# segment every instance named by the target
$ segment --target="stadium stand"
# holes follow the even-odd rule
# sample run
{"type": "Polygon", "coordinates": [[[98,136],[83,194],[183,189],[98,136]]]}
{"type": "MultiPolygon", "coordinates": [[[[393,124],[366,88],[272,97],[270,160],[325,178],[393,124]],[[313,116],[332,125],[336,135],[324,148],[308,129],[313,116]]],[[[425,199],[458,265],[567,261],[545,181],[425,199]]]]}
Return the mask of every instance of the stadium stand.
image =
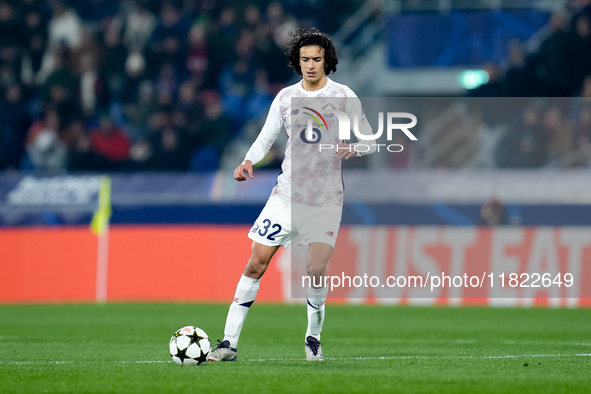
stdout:
{"type": "MultiPolygon", "coordinates": [[[[282,54],[289,32],[300,26],[316,26],[332,35],[350,26],[344,23],[364,2],[358,1],[253,2],[246,5],[238,1],[72,0],[0,0],[0,170],[33,170],[47,172],[82,171],[141,171],[145,170],[204,171],[220,168],[224,154],[243,153],[245,143],[256,132],[274,95],[289,82],[292,75],[282,54]],[[326,15],[329,9],[333,17],[314,19],[314,15],[326,15]]],[[[557,106],[550,100],[537,100],[534,109],[523,110],[523,127],[496,135],[487,161],[492,167],[589,166],[589,117],[591,98],[591,4],[576,2],[567,11],[561,10],[553,14],[544,37],[535,50],[526,50],[523,43],[514,41],[506,54],[507,64],[488,64],[489,82],[467,93],[471,97],[571,97],[567,106],[557,106]]],[[[453,163],[425,161],[411,146],[407,153],[384,165],[397,169],[413,167],[458,167],[453,163]]],[[[275,168],[280,161],[281,150],[274,150],[264,164],[275,168]]],[[[386,16],[391,10],[377,2],[369,2],[379,4],[368,13],[386,16]]],[[[403,9],[418,2],[393,2],[403,9]]],[[[460,166],[483,167],[468,160],[460,166]]]]}
{"type": "Polygon", "coordinates": [[[216,169],[226,142],[239,133],[247,119],[260,117],[269,105],[274,94],[285,85],[292,75],[282,55],[282,48],[289,33],[298,26],[315,26],[333,33],[344,17],[358,3],[334,1],[294,3],[264,2],[254,3],[203,1],[27,0],[19,1],[1,0],[0,7],[1,92],[3,97],[0,110],[0,168],[44,171],[203,170],[216,169]],[[309,19],[308,15],[320,15],[327,6],[335,18],[309,19]]]}

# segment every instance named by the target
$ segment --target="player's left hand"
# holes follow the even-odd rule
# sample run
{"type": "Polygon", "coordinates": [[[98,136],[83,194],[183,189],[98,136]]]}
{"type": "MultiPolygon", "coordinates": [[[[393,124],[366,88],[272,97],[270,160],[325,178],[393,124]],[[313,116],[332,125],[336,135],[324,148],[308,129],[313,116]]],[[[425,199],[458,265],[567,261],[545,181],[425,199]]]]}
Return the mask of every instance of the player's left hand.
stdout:
{"type": "Polygon", "coordinates": [[[339,144],[336,153],[337,156],[341,159],[347,160],[351,157],[356,155],[356,152],[351,145],[343,142],[344,143],[339,144]]]}

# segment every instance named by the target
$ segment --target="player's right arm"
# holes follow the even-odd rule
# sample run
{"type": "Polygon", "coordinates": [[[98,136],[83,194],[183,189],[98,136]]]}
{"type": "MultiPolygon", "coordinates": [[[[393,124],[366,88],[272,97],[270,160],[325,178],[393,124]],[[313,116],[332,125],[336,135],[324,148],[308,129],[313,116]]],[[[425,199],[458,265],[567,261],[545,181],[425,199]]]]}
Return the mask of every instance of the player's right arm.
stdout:
{"type": "Polygon", "coordinates": [[[282,125],[282,120],[279,109],[279,98],[281,94],[280,92],[273,101],[264,125],[260,133],[247,153],[244,160],[234,171],[234,179],[238,181],[243,181],[247,179],[246,174],[253,180],[253,166],[263,159],[270,149],[280,133],[282,125]]]}
{"type": "Polygon", "coordinates": [[[247,179],[245,173],[252,179],[253,179],[253,172],[252,161],[248,160],[245,160],[235,169],[234,174],[234,179],[238,181],[244,181],[247,179]]]}

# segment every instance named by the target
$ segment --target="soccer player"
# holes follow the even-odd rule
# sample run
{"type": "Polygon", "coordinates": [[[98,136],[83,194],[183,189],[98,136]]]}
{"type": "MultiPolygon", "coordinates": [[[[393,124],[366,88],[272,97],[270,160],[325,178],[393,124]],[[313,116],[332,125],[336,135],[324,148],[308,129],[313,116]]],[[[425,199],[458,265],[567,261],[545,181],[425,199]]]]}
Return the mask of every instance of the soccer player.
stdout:
{"type": "Polygon", "coordinates": [[[335,71],[338,61],[337,52],[330,37],[316,29],[297,29],[288,45],[286,52],[290,65],[303,78],[299,82],[280,91],[273,102],[261,132],[247,153],[244,160],[234,171],[234,179],[241,182],[253,177],[253,166],[267,154],[284,126],[288,136],[281,173],[269,199],[249,233],[252,243],[250,256],[237,287],[226,321],[223,340],[209,354],[208,361],[236,361],[239,336],[245,319],[259,289],[260,280],[279,246],[288,247],[295,236],[299,234],[302,245],[309,245],[307,260],[307,272],[312,284],[306,289],[308,325],[305,337],[305,354],[308,361],[323,361],[320,340],[328,288],[321,279],[325,277],[327,265],[335,244],[341,220],[343,199],[343,187],[341,167],[342,160],[374,152],[375,146],[365,152],[356,152],[355,145],[339,140],[336,116],[323,116],[322,111],[339,110],[353,119],[353,114],[358,110],[359,132],[371,135],[371,128],[362,112],[357,96],[346,86],[333,81],[326,76],[335,71]],[[314,133],[306,133],[308,122],[314,114],[319,126],[314,133]],[[309,104],[302,108],[292,108],[293,98],[304,100],[309,104]],[[320,149],[321,144],[335,149],[320,149]]]}

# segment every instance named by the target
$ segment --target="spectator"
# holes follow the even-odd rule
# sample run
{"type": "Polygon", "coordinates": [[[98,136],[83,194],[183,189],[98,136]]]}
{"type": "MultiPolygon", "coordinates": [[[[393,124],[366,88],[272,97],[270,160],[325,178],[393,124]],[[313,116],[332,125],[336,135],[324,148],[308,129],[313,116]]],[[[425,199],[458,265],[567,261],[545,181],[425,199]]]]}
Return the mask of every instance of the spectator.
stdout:
{"type": "Polygon", "coordinates": [[[148,120],[150,116],[157,109],[153,82],[146,80],[140,83],[138,98],[137,102],[133,102],[124,107],[124,110],[128,120],[128,134],[132,141],[137,141],[147,136],[149,128],[148,127],[148,120]]]}
{"type": "Polygon", "coordinates": [[[257,60],[255,56],[254,37],[250,31],[244,29],[241,33],[234,50],[236,56],[230,70],[229,84],[227,93],[238,96],[243,98],[252,93],[256,76],[257,60]]]}
{"type": "Polygon", "coordinates": [[[566,30],[567,24],[567,14],[563,11],[559,11],[552,14],[550,23],[551,33],[541,44],[538,55],[538,62],[537,73],[542,82],[545,91],[545,95],[551,97],[570,97],[572,82],[571,75],[572,71],[571,66],[571,50],[572,44],[569,35],[566,30]]]}
{"type": "Polygon", "coordinates": [[[564,116],[559,107],[555,105],[551,105],[544,114],[543,120],[543,124],[548,140],[548,150],[549,160],[555,159],[572,151],[573,147],[573,126],[564,116]]]}
{"type": "Polygon", "coordinates": [[[24,152],[23,143],[28,126],[28,115],[21,94],[21,89],[19,85],[13,83],[6,91],[5,98],[0,105],[0,170],[9,168],[14,169],[19,168],[20,163],[20,159],[24,152]]]}
{"type": "Polygon", "coordinates": [[[65,134],[65,142],[69,149],[68,160],[68,169],[71,171],[109,171],[117,168],[111,162],[103,156],[96,153],[93,148],[91,136],[86,133],[84,122],[79,119],[72,121],[65,134]]]}
{"type": "Polygon", "coordinates": [[[228,58],[232,61],[235,59],[233,55],[234,51],[234,44],[238,35],[237,28],[235,10],[231,7],[225,7],[220,13],[217,25],[212,30],[208,44],[208,66],[204,81],[203,88],[210,90],[218,89],[221,72],[226,68],[228,58]]]}
{"type": "Polygon", "coordinates": [[[49,5],[47,0],[20,0],[19,5],[21,11],[25,15],[33,11],[38,12],[44,22],[45,27],[51,15],[49,5]]]}
{"type": "Polygon", "coordinates": [[[582,85],[580,97],[581,96],[585,102],[591,103],[591,75],[586,77],[585,78],[582,85]]]}
{"type": "Polygon", "coordinates": [[[160,133],[160,137],[156,142],[153,156],[147,161],[146,166],[151,169],[160,170],[186,170],[188,167],[188,156],[187,152],[179,134],[174,128],[166,128],[160,133]]]}
{"type": "Polygon", "coordinates": [[[291,32],[297,30],[297,21],[291,16],[286,14],[281,3],[275,1],[270,3],[269,3],[266,10],[267,14],[267,18],[271,34],[273,35],[277,34],[287,36],[291,32]]]}
{"type": "Polygon", "coordinates": [[[19,19],[16,11],[9,1],[1,0],[0,3],[0,47],[4,48],[7,47],[17,47],[23,42],[22,31],[19,19]]]}
{"type": "Polygon", "coordinates": [[[222,108],[221,99],[218,93],[214,91],[208,91],[203,94],[204,113],[204,117],[200,132],[195,138],[192,145],[193,148],[208,146],[212,148],[216,153],[219,159],[227,142],[230,138],[232,134],[231,121],[227,115],[223,112],[222,108]]]}
{"type": "Polygon", "coordinates": [[[581,146],[587,144],[591,142],[591,105],[586,105],[580,110],[579,117],[575,132],[576,146],[581,146]]]}
{"type": "Polygon", "coordinates": [[[0,124],[0,170],[15,169],[19,168],[20,154],[22,150],[19,143],[17,134],[13,128],[5,124],[0,124]]]}
{"type": "Polygon", "coordinates": [[[586,76],[591,75],[591,23],[587,15],[583,14],[577,18],[574,24],[574,30],[571,37],[572,45],[573,88],[577,94],[581,87],[586,76]]]}
{"type": "Polygon", "coordinates": [[[32,83],[35,78],[34,76],[38,73],[41,68],[44,53],[47,42],[47,22],[41,12],[35,9],[32,9],[25,14],[23,32],[23,38],[24,50],[27,61],[28,83],[32,83]]]}
{"type": "Polygon", "coordinates": [[[67,97],[71,97],[76,90],[78,82],[76,76],[72,71],[69,66],[71,51],[67,48],[61,47],[53,52],[53,70],[46,79],[43,85],[43,94],[45,102],[56,102],[61,101],[67,97]],[[56,87],[62,88],[57,90],[56,87]]]}
{"type": "Polygon", "coordinates": [[[191,29],[189,33],[189,50],[187,60],[187,70],[193,75],[203,76],[208,68],[208,47],[206,37],[205,28],[201,25],[196,24],[191,29]]]}
{"type": "Polygon", "coordinates": [[[255,4],[251,4],[246,6],[244,10],[244,28],[250,31],[254,35],[256,43],[260,43],[265,41],[268,39],[269,29],[268,25],[262,20],[261,12],[259,7],[255,4]]]}
{"type": "Polygon", "coordinates": [[[132,51],[136,51],[141,52],[150,38],[156,24],[156,19],[152,13],[139,1],[135,3],[134,7],[127,17],[125,22],[124,39],[125,45],[132,51]]]}
{"type": "Polygon", "coordinates": [[[5,167],[18,168],[20,159],[24,153],[24,142],[30,121],[25,102],[20,85],[13,83],[6,89],[5,96],[0,105],[0,123],[2,127],[0,134],[2,134],[0,145],[5,152],[2,156],[5,158],[4,165],[0,165],[0,167],[5,167]]]}
{"type": "Polygon", "coordinates": [[[103,39],[102,72],[111,91],[116,92],[118,87],[121,85],[125,72],[126,61],[128,57],[128,50],[125,45],[121,42],[121,36],[118,27],[113,25],[105,31],[103,39]]]}
{"type": "Polygon", "coordinates": [[[3,90],[15,81],[21,82],[21,45],[24,40],[22,27],[17,14],[13,6],[8,1],[0,1],[0,89],[3,90]]]}
{"type": "Polygon", "coordinates": [[[510,46],[509,59],[509,68],[505,75],[505,85],[507,89],[507,94],[512,97],[536,97],[543,96],[543,93],[540,89],[540,82],[537,78],[536,72],[535,55],[527,56],[521,43],[514,41],[510,46]]]}
{"type": "Polygon", "coordinates": [[[150,65],[150,70],[149,75],[154,76],[160,70],[162,65],[166,62],[172,64],[176,73],[182,76],[186,75],[186,49],[184,45],[184,39],[189,34],[190,26],[178,9],[171,3],[167,2],[162,4],[160,11],[160,19],[153,32],[150,42],[150,49],[149,53],[150,65]]]}
{"type": "Polygon", "coordinates": [[[160,92],[165,92],[169,94],[170,98],[169,102],[172,101],[172,96],[176,95],[178,87],[179,81],[177,77],[174,66],[171,62],[165,62],[161,67],[157,77],[156,84],[157,90],[160,92]]]}
{"type": "Polygon", "coordinates": [[[577,166],[582,166],[586,167],[591,165],[591,105],[587,105],[580,109],[578,122],[576,126],[574,137],[575,141],[575,148],[581,151],[581,156],[574,164],[577,166]]]}
{"type": "Polygon", "coordinates": [[[92,31],[99,31],[108,26],[111,20],[119,11],[119,0],[76,0],[76,8],[80,17],[92,31]]]}
{"type": "Polygon", "coordinates": [[[119,168],[119,165],[126,161],[129,157],[130,142],[127,136],[117,127],[113,123],[111,119],[108,115],[101,115],[99,128],[91,133],[91,139],[93,148],[95,152],[113,164],[113,168],[119,168]]]}
{"type": "Polygon", "coordinates": [[[271,89],[270,94],[274,95],[279,92],[291,78],[294,72],[289,67],[285,67],[285,63],[283,59],[289,35],[281,31],[277,30],[272,35],[270,32],[268,39],[262,42],[259,42],[260,58],[260,62],[265,65],[265,70],[267,74],[267,78],[271,89]]]}
{"type": "Polygon", "coordinates": [[[509,223],[507,212],[505,207],[499,200],[493,199],[484,204],[481,209],[479,222],[478,223],[479,226],[491,226],[508,225],[509,223]]]}
{"type": "Polygon", "coordinates": [[[545,164],[547,155],[547,148],[548,140],[545,131],[542,127],[541,120],[541,110],[539,102],[533,102],[526,107],[522,112],[520,120],[505,133],[498,145],[496,153],[497,165],[502,168],[526,168],[539,167],[545,164]]]}
{"type": "Polygon", "coordinates": [[[128,104],[136,101],[138,96],[138,87],[140,83],[144,78],[145,74],[146,63],[144,57],[138,53],[133,53],[128,56],[125,65],[125,72],[121,89],[118,95],[122,104],[128,104]]]}
{"type": "Polygon", "coordinates": [[[79,58],[79,62],[78,69],[80,77],[80,81],[79,96],[84,114],[88,117],[92,117],[95,113],[95,109],[103,110],[107,108],[109,99],[108,90],[105,82],[98,72],[98,62],[96,54],[90,51],[84,51],[79,58]]]}
{"type": "Polygon", "coordinates": [[[61,122],[57,111],[53,109],[46,110],[45,118],[41,121],[35,122],[31,127],[27,136],[27,151],[29,158],[35,169],[53,171],[66,169],[67,151],[65,144],[60,140],[59,133],[61,122]]]}
{"type": "Polygon", "coordinates": [[[218,22],[218,34],[216,34],[217,38],[222,41],[220,42],[222,49],[231,50],[233,43],[235,43],[238,35],[238,27],[236,21],[236,13],[233,7],[229,6],[221,10],[218,22]]]}
{"type": "Polygon", "coordinates": [[[201,103],[197,98],[197,91],[193,83],[187,81],[180,86],[179,93],[179,97],[177,105],[178,116],[184,118],[178,122],[174,122],[178,126],[182,126],[187,134],[195,136],[200,132],[201,125],[201,121],[203,118],[203,108],[201,103]]]}
{"type": "Polygon", "coordinates": [[[54,48],[64,46],[71,49],[77,49],[81,46],[84,30],[82,22],[74,10],[66,6],[65,0],[50,0],[53,14],[48,24],[49,44],[50,48],[54,48]]]}

